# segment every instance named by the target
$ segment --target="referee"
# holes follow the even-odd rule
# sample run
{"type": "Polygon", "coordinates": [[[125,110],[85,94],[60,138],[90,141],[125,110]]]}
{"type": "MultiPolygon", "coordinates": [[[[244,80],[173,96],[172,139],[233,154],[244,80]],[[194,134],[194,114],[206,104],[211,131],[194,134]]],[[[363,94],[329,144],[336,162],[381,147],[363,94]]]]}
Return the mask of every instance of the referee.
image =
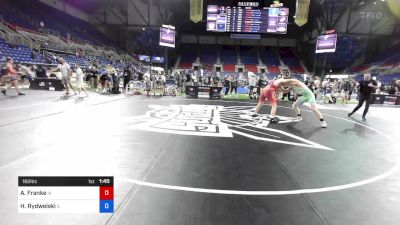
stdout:
{"type": "Polygon", "coordinates": [[[368,112],[369,106],[371,102],[372,96],[372,94],[378,86],[376,81],[375,80],[371,80],[371,73],[367,73],[365,74],[364,75],[364,80],[360,81],[359,82],[359,99],[358,104],[351,113],[348,114],[349,117],[353,115],[357,110],[361,108],[364,102],[366,103],[362,118],[365,122],[366,118],[365,119],[366,115],[368,112]]]}

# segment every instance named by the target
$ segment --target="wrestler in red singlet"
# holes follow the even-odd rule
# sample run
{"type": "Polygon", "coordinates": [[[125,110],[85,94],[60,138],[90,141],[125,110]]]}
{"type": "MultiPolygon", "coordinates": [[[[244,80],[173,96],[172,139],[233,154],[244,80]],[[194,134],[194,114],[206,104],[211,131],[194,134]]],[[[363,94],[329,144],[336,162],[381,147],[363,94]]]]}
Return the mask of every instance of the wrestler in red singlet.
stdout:
{"type": "MultiPolygon", "coordinates": [[[[13,60],[11,57],[7,57],[6,61],[7,63],[6,68],[7,72],[5,76],[2,78],[6,78],[10,79],[11,83],[11,85],[15,87],[15,89],[19,96],[20,95],[26,95],[20,92],[19,93],[18,82],[18,75],[16,70],[14,69],[13,64],[13,60]]],[[[4,94],[5,95],[6,95],[6,91],[11,87],[8,85],[7,84],[5,89],[0,92],[4,94]]]]}
{"type": "Polygon", "coordinates": [[[265,88],[261,90],[259,101],[259,103],[263,104],[267,99],[270,104],[275,104],[276,102],[276,100],[275,93],[278,87],[274,84],[274,81],[271,81],[265,88]]]}

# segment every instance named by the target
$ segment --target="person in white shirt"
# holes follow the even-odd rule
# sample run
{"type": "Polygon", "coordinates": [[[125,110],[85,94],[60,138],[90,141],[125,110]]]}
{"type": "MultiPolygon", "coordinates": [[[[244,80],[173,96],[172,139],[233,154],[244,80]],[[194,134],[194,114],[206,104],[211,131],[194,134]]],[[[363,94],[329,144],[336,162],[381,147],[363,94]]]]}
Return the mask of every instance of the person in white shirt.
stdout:
{"type": "Polygon", "coordinates": [[[82,89],[85,92],[86,96],[90,96],[89,95],[87,91],[83,85],[84,75],[83,71],[80,66],[80,64],[76,64],[77,67],[76,72],[76,78],[77,82],[78,94],[80,97],[81,91],[82,89]]]}
{"type": "Polygon", "coordinates": [[[256,97],[254,95],[253,90],[256,86],[258,81],[258,77],[252,72],[248,72],[249,88],[249,95],[250,99],[255,99],[256,97]]]}
{"type": "Polygon", "coordinates": [[[147,96],[148,94],[149,96],[152,86],[152,84],[150,79],[150,75],[147,71],[143,76],[144,80],[143,82],[144,84],[144,88],[147,96]]]}
{"type": "Polygon", "coordinates": [[[165,85],[166,81],[166,76],[163,74],[161,74],[161,79],[164,85],[165,85]]]}
{"type": "Polygon", "coordinates": [[[54,72],[60,71],[62,78],[62,82],[63,84],[66,88],[66,94],[67,96],[70,95],[70,88],[71,88],[75,96],[75,92],[72,86],[71,81],[71,75],[72,71],[70,67],[65,61],[63,58],[59,58],[59,63],[60,63],[55,70],[51,71],[54,72]]]}

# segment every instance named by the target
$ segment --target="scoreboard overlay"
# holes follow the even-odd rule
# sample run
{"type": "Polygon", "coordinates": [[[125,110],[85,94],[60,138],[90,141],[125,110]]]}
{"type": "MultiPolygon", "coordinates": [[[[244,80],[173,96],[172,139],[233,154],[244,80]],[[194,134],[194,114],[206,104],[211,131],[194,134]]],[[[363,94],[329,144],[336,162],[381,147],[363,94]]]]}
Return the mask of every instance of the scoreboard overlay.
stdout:
{"type": "Polygon", "coordinates": [[[114,213],[114,179],[112,176],[102,177],[54,177],[46,176],[40,177],[33,176],[29,177],[18,177],[18,212],[21,213],[114,213]]]}

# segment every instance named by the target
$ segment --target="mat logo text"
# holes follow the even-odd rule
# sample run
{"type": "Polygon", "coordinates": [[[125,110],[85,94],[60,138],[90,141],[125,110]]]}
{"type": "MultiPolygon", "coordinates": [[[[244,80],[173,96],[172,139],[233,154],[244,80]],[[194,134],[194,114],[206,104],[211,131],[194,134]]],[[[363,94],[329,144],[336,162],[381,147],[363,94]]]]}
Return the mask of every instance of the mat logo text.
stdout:
{"type": "MultiPolygon", "coordinates": [[[[254,119],[248,116],[248,111],[254,107],[244,106],[232,106],[228,107],[212,105],[202,105],[192,104],[190,105],[171,105],[167,106],[157,105],[150,105],[151,110],[147,111],[145,115],[141,116],[136,116],[128,118],[129,127],[136,130],[183,135],[207,136],[212,137],[222,137],[233,138],[234,134],[250,138],[255,140],[318,149],[329,150],[333,149],[281,130],[268,127],[269,123],[267,120],[260,123],[255,122],[254,119]]],[[[281,117],[281,123],[298,122],[297,118],[281,117]]]]}

